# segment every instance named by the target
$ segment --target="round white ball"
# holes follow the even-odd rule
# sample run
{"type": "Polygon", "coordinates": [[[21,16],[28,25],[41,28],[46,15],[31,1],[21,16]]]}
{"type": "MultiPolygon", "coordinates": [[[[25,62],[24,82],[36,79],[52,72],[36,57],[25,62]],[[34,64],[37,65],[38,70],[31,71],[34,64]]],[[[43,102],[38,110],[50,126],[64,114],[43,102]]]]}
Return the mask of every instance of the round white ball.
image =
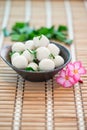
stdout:
{"type": "Polygon", "coordinates": [[[21,56],[16,56],[12,61],[12,65],[16,67],[16,68],[23,69],[27,67],[28,63],[28,61],[24,56],[20,55],[21,56]]]}
{"type": "Polygon", "coordinates": [[[50,52],[48,48],[44,47],[40,47],[36,50],[37,54],[36,52],[37,56],[37,58],[40,62],[42,59],[48,58],[50,54],[50,52]]]}
{"type": "MultiPolygon", "coordinates": [[[[40,46],[46,47],[46,45],[47,47],[50,42],[48,38],[46,36],[42,35],[41,34],[41,39],[39,40],[40,42],[40,46]]],[[[40,36],[39,35],[39,37],[40,37],[40,36]]]]}
{"type": "Polygon", "coordinates": [[[15,52],[11,57],[11,61],[16,57],[20,55],[18,52],[15,52]]]}
{"type": "Polygon", "coordinates": [[[29,40],[25,42],[25,50],[28,49],[30,50],[34,50],[35,48],[33,40],[29,40]]]}
{"type": "Polygon", "coordinates": [[[27,62],[29,62],[33,61],[34,57],[33,54],[32,54],[27,50],[25,50],[22,55],[29,61],[27,62]]]}
{"type": "Polygon", "coordinates": [[[37,49],[38,48],[40,44],[39,41],[39,37],[34,37],[33,39],[34,45],[37,49]]]}
{"type": "Polygon", "coordinates": [[[55,56],[55,60],[54,58],[53,60],[55,64],[55,67],[58,67],[64,64],[64,60],[61,56],[57,55],[59,56],[55,56]]]}
{"type": "Polygon", "coordinates": [[[34,45],[36,48],[40,47],[44,47],[48,46],[49,42],[49,40],[46,36],[42,35],[41,36],[35,37],[33,39],[34,45]]]}
{"type": "Polygon", "coordinates": [[[55,56],[59,54],[60,53],[60,49],[55,45],[54,44],[50,44],[49,43],[48,48],[53,55],[55,56]]]}
{"type": "Polygon", "coordinates": [[[14,51],[18,52],[26,50],[25,49],[25,45],[21,42],[17,42],[13,44],[12,47],[12,52],[16,52],[14,51]]]}
{"type": "Polygon", "coordinates": [[[54,62],[50,59],[44,59],[40,61],[39,64],[39,69],[45,71],[53,70],[55,67],[55,66],[54,62]]]}
{"type": "Polygon", "coordinates": [[[38,70],[38,65],[36,63],[32,62],[26,67],[30,67],[34,69],[35,71],[38,70]]]}

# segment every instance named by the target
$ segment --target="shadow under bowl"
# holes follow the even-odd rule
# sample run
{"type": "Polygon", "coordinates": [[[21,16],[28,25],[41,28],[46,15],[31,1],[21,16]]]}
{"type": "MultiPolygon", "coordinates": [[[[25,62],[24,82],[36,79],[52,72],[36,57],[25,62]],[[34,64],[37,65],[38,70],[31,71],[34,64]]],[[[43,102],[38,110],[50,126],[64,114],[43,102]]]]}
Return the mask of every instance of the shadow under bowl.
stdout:
{"type": "Polygon", "coordinates": [[[70,62],[71,58],[70,52],[69,52],[67,48],[57,43],[51,42],[50,41],[50,45],[51,43],[56,45],[56,46],[60,48],[60,54],[64,59],[64,64],[59,67],[55,68],[54,70],[48,71],[44,71],[30,72],[27,71],[22,69],[19,69],[15,67],[11,64],[11,60],[9,54],[11,50],[11,45],[5,46],[1,49],[1,58],[14,70],[26,80],[34,82],[39,82],[46,81],[53,78],[54,75],[56,74],[62,69],[70,62]]]}

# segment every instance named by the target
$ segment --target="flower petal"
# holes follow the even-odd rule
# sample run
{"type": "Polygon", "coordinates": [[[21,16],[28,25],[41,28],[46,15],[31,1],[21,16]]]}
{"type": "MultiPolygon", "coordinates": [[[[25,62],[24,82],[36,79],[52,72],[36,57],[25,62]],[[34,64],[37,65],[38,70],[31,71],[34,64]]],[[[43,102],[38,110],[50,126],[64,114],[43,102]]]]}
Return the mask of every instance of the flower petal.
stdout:
{"type": "Polygon", "coordinates": [[[86,71],[84,67],[82,67],[78,70],[79,74],[86,74],[86,71]]]}
{"type": "Polygon", "coordinates": [[[77,82],[73,77],[69,77],[69,81],[73,84],[75,84],[77,82]]]}
{"type": "Polygon", "coordinates": [[[70,70],[69,71],[68,75],[71,76],[75,75],[74,74],[74,72],[70,70]]]}
{"type": "Polygon", "coordinates": [[[77,82],[80,78],[80,75],[79,74],[75,74],[74,77],[74,78],[77,82]]]}
{"type": "Polygon", "coordinates": [[[65,70],[61,70],[60,75],[60,76],[65,77],[66,73],[66,71],[65,70]]]}
{"type": "Polygon", "coordinates": [[[74,62],[75,69],[78,69],[82,66],[80,61],[76,62],[74,62]]]}
{"type": "Polygon", "coordinates": [[[64,78],[60,76],[61,77],[57,77],[56,79],[57,83],[61,84],[62,86],[64,84],[65,80],[64,78]]]}
{"type": "Polygon", "coordinates": [[[74,69],[74,65],[71,63],[70,62],[67,66],[68,69],[73,71],[74,69]]]}
{"type": "Polygon", "coordinates": [[[71,87],[73,84],[69,81],[68,80],[62,85],[66,88],[71,87]]]}
{"type": "Polygon", "coordinates": [[[66,69],[66,75],[69,76],[69,71],[70,71],[67,67],[66,69]]]}

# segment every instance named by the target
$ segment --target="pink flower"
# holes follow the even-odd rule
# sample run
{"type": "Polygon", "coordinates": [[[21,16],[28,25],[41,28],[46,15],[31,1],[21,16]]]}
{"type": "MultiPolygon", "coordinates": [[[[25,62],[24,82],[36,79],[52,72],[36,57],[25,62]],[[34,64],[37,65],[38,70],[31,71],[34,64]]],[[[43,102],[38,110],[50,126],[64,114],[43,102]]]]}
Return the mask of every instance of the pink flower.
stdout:
{"type": "Polygon", "coordinates": [[[59,75],[56,79],[57,83],[61,84],[62,86],[66,88],[70,87],[77,82],[74,80],[72,76],[69,76],[69,72],[68,69],[66,70],[61,70],[60,74],[59,75]]]}
{"type": "Polygon", "coordinates": [[[69,76],[71,76],[78,82],[80,80],[80,76],[86,73],[86,71],[84,67],[82,66],[81,62],[77,61],[79,62],[69,63],[67,66],[68,71],[69,69],[69,76]]]}
{"type": "Polygon", "coordinates": [[[62,86],[67,88],[72,86],[76,83],[78,82],[83,83],[83,82],[80,78],[80,76],[86,73],[86,71],[84,67],[82,66],[81,62],[77,61],[79,62],[70,63],[67,65],[65,69],[61,70],[59,75],[56,79],[57,83],[61,84],[62,86]]]}

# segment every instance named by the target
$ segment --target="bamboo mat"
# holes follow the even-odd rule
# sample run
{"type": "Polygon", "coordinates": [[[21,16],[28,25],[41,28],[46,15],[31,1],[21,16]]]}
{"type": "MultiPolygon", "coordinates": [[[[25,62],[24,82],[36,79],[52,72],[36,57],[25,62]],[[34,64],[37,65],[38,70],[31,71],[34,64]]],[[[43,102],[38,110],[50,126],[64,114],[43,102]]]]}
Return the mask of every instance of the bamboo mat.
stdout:
{"type": "MultiPolygon", "coordinates": [[[[84,84],[77,84],[71,88],[66,89],[59,85],[55,81],[55,77],[47,82],[41,82],[36,83],[25,81],[10,68],[0,59],[0,130],[87,130],[87,75],[83,76],[84,84]]],[[[87,29],[87,1],[79,0],[23,0],[0,0],[0,32],[3,27],[7,26],[7,28],[11,29],[11,26],[17,21],[30,21],[31,25],[37,28],[41,26],[46,26],[50,27],[51,25],[55,25],[56,27],[60,24],[64,24],[68,26],[69,30],[69,37],[74,39],[73,45],[69,47],[63,44],[65,46],[70,49],[72,56],[72,60],[78,60],[82,61],[87,70],[87,66],[87,29]]],[[[2,32],[0,34],[0,47],[11,42],[9,38],[4,38],[2,32]]]]}

